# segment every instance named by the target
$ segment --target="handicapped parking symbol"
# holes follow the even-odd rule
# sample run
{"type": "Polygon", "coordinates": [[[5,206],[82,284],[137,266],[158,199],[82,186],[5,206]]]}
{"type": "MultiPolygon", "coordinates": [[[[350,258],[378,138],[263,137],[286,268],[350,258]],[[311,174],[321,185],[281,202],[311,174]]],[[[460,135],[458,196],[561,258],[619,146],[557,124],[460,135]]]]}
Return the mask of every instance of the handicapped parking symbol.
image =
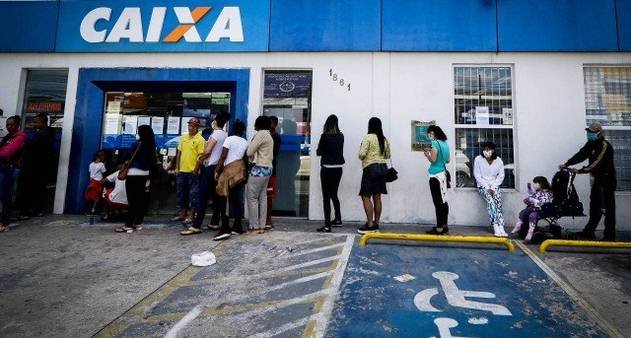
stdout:
{"type": "MultiPolygon", "coordinates": [[[[497,304],[470,300],[467,298],[474,298],[491,299],[496,298],[496,295],[490,292],[478,291],[460,290],[454,281],[460,278],[457,274],[450,272],[440,271],[432,273],[432,277],[438,279],[446,299],[449,305],[456,307],[490,312],[494,315],[499,316],[513,316],[508,308],[497,304]]],[[[420,311],[427,312],[443,312],[431,305],[431,299],[435,296],[439,294],[438,288],[428,288],[417,293],[414,298],[414,304],[420,311]]],[[[456,337],[451,334],[451,329],[458,326],[458,322],[450,318],[436,318],[434,322],[438,328],[439,332],[440,338],[467,338],[465,337],[456,337]]]]}

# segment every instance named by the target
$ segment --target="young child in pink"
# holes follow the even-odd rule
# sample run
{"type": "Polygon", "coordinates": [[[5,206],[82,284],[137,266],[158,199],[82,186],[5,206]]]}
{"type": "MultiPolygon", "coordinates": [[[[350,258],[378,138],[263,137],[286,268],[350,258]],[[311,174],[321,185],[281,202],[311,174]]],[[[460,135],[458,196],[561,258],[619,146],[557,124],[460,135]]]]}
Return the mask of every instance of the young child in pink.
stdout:
{"type": "Polygon", "coordinates": [[[528,184],[528,196],[523,200],[527,207],[521,211],[516,224],[511,233],[513,235],[518,233],[521,229],[524,223],[528,223],[528,231],[524,241],[530,242],[541,215],[541,207],[545,204],[553,202],[553,195],[548,181],[545,177],[539,176],[533,179],[533,185],[528,184]]]}

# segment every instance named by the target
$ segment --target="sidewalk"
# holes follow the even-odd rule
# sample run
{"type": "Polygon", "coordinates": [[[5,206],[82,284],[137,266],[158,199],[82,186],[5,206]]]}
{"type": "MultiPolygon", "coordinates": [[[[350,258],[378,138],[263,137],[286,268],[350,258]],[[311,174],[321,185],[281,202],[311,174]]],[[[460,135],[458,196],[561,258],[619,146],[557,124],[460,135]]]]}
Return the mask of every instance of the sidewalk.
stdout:
{"type": "MultiPolygon", "coordinates": [[[[356,224],[348,224],[343,228],[334,228],[334,234],[318,234],[314,231],[321,223],[290,219],[276,219],[276,229],[269,234],[254,236],[239,236],[224,242],[212,242],[212,232],[186,237],[178,235],[179,225],[158,219],[149,219],[144,230],[130,234],[113,233],[117,223],[89,225],[86,216],[51,216],[46,218],[29,220],[0,235],[0,254],[3,258],[0,273],[0,336],[23,337],[88,337],[100,332],[104,334],[118,332],[117,336],[134,335],[163,336],[191,309],[202,303],[205,309],[185,331],[187,336],[237,336],[279,331],[279,321],[286,320],[286,331],[280,332],[279,336],[297,336],[321,326],[325,313],[317,309],[330,300],[334,276],[344,272],[337,272],[345,255],[342,244],[345,238],[354,238],[356,224]],[[213,324],[219,331],[210,332],[206,329],[220,315],[250,323],[241,311],[252,311],[263,304],[288,307],[263,314],[257,313],[258,327],[234,323],[242,328],[213,324]],[[218,263],[210,268],[190,269],[190,254],[208,250],[217,253],[218,263]],[[245,276],[261,276],[265,277],[251,279],[247,282],[226,282],[226,277],[241,279],[245,276]],[[313,296],[311,305],[291,305],[295,298],[301,299],[313,296]],[[261,288],[278,290],[262,295],[261,288]],[[159,298],[159,294],[167,293],[176,298],[159,298]],[[296,279],[305,285],[286,284],[296,279]],[[116,331],[106,331],[121,323],[116,331]],[[141,331],[124,331],[125,327],[141,331]],[[337,238],[340,242],[326,242],[337,238]],[[277,276],[270,271],[281,271],[277,276]]],[[[546,265],[577,291],[580,296],[623,336],[631,336],[631,290],[628,285],[631,275],[629,254],[622,251],[594,254],[565,252],[552,252],[541,258],[546,265]]],[[[405,225],[382,225],[382,231],[405,232],[420,232],[427,228],[405,225]]],[[[449,230],[454,234],[488,234],[488,229],[475,227],[455,227],[449,230]]],[[[467,251],[456,248],[426,244],[448,252],[457,260],[468,260],[467,251]]],[[[404,251],[421,255],[425,251],[410,246],[404,251]]],[[[352,260],[348,269],[356,270],[352,260]]],[[[620,238],[629,238],[629,233],[623,233],[620,238]]],[[[420,255],[419,264],[427,264],[420,255]]],[[[352,252],[360,252],[361,248],[354,247],[352,252]]]]}

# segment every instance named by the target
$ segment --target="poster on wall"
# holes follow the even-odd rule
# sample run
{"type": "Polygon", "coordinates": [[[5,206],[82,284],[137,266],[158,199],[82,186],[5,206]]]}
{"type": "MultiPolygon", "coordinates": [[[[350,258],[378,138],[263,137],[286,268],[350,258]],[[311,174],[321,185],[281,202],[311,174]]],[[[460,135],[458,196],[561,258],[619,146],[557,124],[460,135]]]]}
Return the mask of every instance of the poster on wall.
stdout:
{"type": "Polygon", "coordinates": [[[138,116],[138,125],[139,127],[143,125],[151,125],[151,117],[149,116],[138,116]]]}
{"type": "Polygon", "coordinates": [[[109,101],[107,104],[107,113],[113,114],[116,113],[120,113],[121,111],[121,105],[122,101],[109,101]]]}
{"type": "Polygon", "coordinates": [[[137,131],[138,121],[138,116],[123,116],[123,133],[121,134],[130,135],[136,135],[137,131]]]}
{"type": "Polygon", "coordinates": [[[107,135],[115,135],[120,134],[121,123],[122,121],[122,117],[121,115],[117,113],[112,114],[110,113],[105,114],[104,134],[107,135]]]}
{"type": "Polygon", "coordinates": [[[504,125],[512,125],[513,123],[513,109],[511,108],[502,108],[503,122],[504,125]]]}
{"type": "Polygon", "coordinates": [[[154,133],[154,134],[161,135],[164,133],[164,117],[163,117],[153,116],[155,117],[151,117],[151,128],[153,129],[154,133]]]}
{"type": "Polygon", "coordinates": [[[180,133],[181,135],[186,134],[188,134],[188,124],[189,120],[193,117],[182,117],[181,120],[181,128],[180,133]]]}
{"type": "Polygon", "coordinates": [[[311,90],[311,73],[293,73],[290,72],[286,73],[265,73],[264,86],[264,97],[268,98],[271,97],[309,97],[311,90]]]}
{"type": "Polygon", "coordinates": [[[423,151],[427,149],[431,148],[431,140],[428,138],[427,134],[429,126],[435,125],[435,121],[423,121],[411,120],[411,151],[423,151]]]}
{"type": "Polygon", "coordinates": [[[489,125],[490,114],[489,111],[489,107],[485,106],[480,106],[476,107],[476,125],[489,125]]]}
{"type": "Polygon", "coordinates": [[[180,128],[180,117],[170,116],[167,121],[167,129],[166,133],[170,135],[175,135],[179,134],[180,128]]]}

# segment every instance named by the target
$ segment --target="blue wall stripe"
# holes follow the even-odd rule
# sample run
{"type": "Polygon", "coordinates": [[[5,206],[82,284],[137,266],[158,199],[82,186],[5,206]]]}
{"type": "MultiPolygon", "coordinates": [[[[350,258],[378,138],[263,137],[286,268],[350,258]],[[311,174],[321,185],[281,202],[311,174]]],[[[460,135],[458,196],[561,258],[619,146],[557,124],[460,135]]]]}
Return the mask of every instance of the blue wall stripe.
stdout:
{"type": "Polygon", "coordinates": [[[631,52],[631,0],[617,0],[617,10],[618,18],[617,16],[619,42],[620,50],[624,52],[631,52]]]}
{"type": "Polygon", "coordinates": [[[55,1],[0,1],[0,28],[2,32],[0,35],[0,52],[53,52],[55,49],[55,38],[58,19],[59,2],[55,1]]]}

